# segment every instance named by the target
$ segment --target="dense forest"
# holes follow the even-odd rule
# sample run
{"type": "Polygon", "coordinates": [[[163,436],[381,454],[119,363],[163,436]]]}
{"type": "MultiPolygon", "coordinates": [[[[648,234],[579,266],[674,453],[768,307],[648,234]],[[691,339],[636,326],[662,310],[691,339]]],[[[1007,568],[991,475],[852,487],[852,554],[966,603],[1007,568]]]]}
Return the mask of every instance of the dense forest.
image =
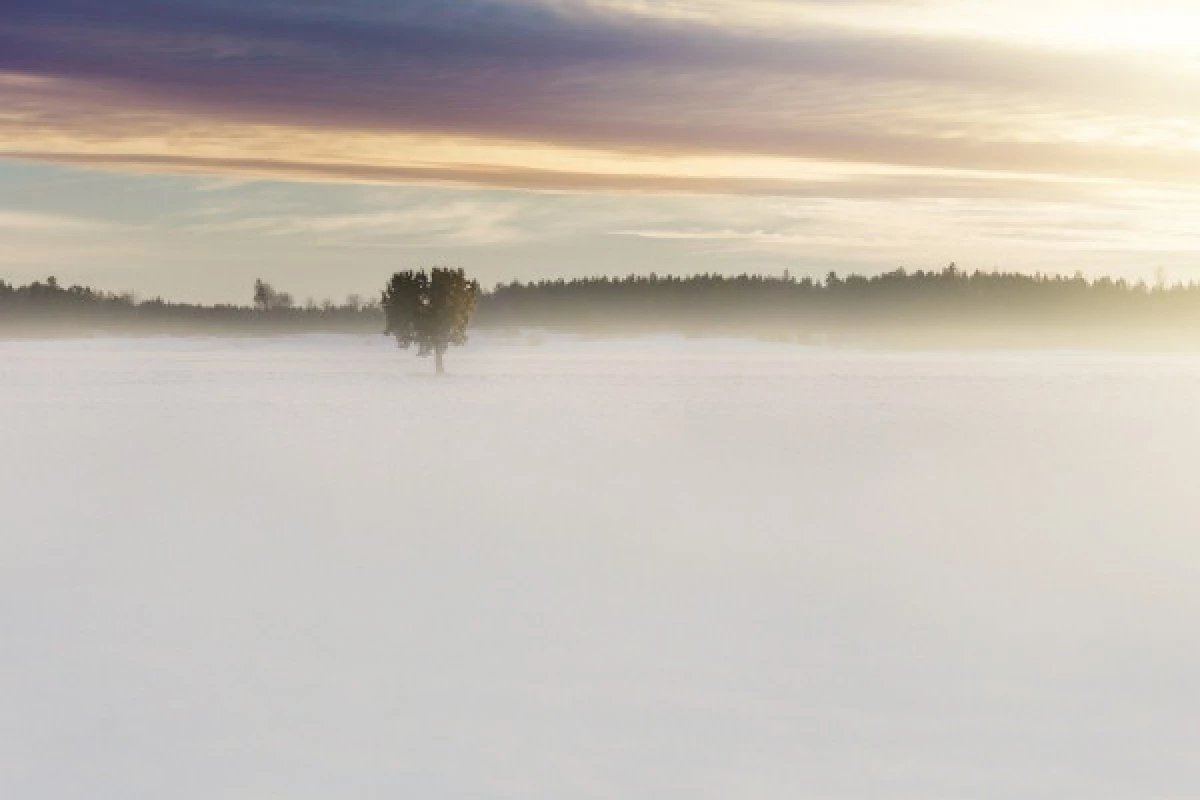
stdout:
{"type": "MultiPolygon", "coordinates": [[[[998,341],[1014,343],[1148,338],[1182,344],[1200,343],[1200,285],[1133,282],[1113,278],[995,272],[966,272],[953,265],[939,271],[895,271],[873,276],[828,274],[824,280],[760,275],[627,276],[501,284],[479,295],[474,327],[489,329],[539,329],[594,333],[661,332],[750,335],[806,341],[848,340],[883,342],[948,340],[948,344],[998,341]]],[[[19,287],[0,280],[0,332],[11,335],[58,333],[189,333],[383,332],[384,318],[378,299],[296,304],[291,297],[258,280],[247,304],[207,306],[148,300],[76,286],[64,287],[52,278],[19,287]]]]}

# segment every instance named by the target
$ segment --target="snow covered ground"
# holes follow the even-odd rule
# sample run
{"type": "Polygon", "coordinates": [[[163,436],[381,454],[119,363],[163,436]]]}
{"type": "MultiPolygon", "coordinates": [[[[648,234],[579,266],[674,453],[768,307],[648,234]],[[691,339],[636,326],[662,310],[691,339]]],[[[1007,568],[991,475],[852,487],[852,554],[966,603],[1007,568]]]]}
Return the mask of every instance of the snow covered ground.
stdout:
{"type": "Polygon", "coordinates": [[[870,354],[743,342],[664,339],[601,342],[483,338],[449,355],[447,378],[381,339],[331,336],[267,340],[178,339],[0,342],[0,797],[24,800],[304,800],[312,798],[759,800],[1030,798],[1195,798],[1200,791],[1200,503],[1200,357],[1097,354],[870,354]]]}

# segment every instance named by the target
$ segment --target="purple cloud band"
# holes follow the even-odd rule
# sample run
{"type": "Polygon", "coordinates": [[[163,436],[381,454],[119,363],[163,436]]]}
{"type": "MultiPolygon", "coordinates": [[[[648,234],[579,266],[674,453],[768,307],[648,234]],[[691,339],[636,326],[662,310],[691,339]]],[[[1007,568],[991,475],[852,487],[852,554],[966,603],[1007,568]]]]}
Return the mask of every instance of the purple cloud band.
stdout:
{"type": "MultiPolygon", "coordinates": [[[[408,0],[401,2],[278,0],[250,4],[210,0],[8,0],[0,10],[0,70],[108,87],[145,114],[163,111],[305,127],[456,135],[614,149],[807,157],[916,166],[1064,172],[1150,179],[1194,179],[1200,171],[1197,157],[1054,140],[1017,141],[989,135],[989,126],[1023,114],[1040,114],[1051,123],[1075,117],[1176,113],[1200,90],[1200,79],[1125,60],[976,41],[868,35],[827,28],[768,32],[622,15],[579,5],[568,11],[526,0],[408,0]],[[959,135],[942,135],[974,115],[976,121],[959,135]]],[[[68,123],[86,130],[88,114],[68,123]]]]}

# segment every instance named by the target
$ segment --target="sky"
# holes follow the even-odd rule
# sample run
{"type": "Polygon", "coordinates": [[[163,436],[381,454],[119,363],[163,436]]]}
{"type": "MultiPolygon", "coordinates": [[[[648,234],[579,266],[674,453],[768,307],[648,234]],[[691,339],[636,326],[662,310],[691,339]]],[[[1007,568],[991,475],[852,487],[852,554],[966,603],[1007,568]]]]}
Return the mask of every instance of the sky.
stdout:
{"type": "Polygon", "coordinates": [[[182,300],[247,301],[254,278],[262,276],[303,299],[375,293],[394,269],[459,265],[488,285],[512,279],[630,273],[881,271],[945,266],[1200,280],[1200,7],[1180,0],[616,0],[130,0],[5,0],[0,21],[0,278],[21,282],[42,276],[182,300]]]}

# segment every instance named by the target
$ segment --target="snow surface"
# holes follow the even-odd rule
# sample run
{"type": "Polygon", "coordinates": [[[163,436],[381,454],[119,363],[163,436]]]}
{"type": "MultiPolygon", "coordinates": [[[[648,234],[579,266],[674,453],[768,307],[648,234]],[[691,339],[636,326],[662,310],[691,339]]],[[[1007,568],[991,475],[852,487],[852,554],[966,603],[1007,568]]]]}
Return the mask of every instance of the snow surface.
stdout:
{"type": "Polygon", "coordinates": [[[714,340],[479,339],[450,355],[445,379],[380,337],[106,340],[0,343],[0,797],[19,800],[288,800],[367,798],[603,798],[779,800],[862,798],[1195,798],[1200,791],[1200,509],[1196,493],[1200,439],[1200,358],[1061,353],[875,354],[714,340]]]}

